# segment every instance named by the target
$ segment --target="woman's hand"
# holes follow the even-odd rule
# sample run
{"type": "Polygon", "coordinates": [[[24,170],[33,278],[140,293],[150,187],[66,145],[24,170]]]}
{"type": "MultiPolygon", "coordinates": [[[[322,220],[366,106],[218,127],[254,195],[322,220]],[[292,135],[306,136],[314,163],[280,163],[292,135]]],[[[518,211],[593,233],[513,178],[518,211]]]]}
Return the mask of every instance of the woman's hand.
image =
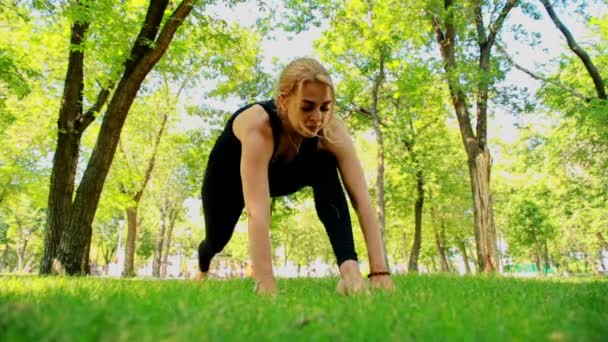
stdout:
{"type": "Polygon", "coordinates": [[[339,268],[340,272],[340,279],[337,285],[336,290],[339,294],[345,295],[349,295],[361,293],[368,293],[368,289],[367,285],[362,276],[360,272],[358,262],[354,260],[347,260],[341,264],[339,268]]]}
{"type": "Polygon", "coordinates": [[[390,276],[391,275],[381,275],[377,276],[374,276],[370,278],[371,287],[375,289],[395,290],[394,289],[394,284],[390,276]]]}
{"type": "Polygon", "coordinates": [[[255,285],[254,290],[258,295],[264,295],[275,296],[277,291],[276,286],[276,281],[273,279],[263,279],[265,280],[256,281],[255,285]]]}

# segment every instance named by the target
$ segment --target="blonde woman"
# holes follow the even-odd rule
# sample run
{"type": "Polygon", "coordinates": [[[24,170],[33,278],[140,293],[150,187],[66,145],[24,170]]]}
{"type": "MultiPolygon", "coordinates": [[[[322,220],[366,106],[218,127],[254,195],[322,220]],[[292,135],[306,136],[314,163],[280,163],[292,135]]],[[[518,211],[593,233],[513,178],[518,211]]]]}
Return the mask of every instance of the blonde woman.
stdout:
{"type": "Polygon", "coordinates": [[[202,188],[203,207],[206,226],[206,236],[199,246],[200,278],[206,277],[212,257],[226,246],[244,207],[247,213],[250,251],[257,294],[272,294],[276,293],[276,282],[273,274],[269,233],[271,214],[271,197],[291,194],[306,186],[312,186],[317,213],[327,232],[339,267],[340,279],[336,290],[344,295],[364,291],[366,287],[360,271],[354,245],[349,211],[340,179],[342,179],[356,212],[365,237],[371,270],[369,276],[373,288],[394,288],[389,271],[385,264],[381,237],[361,165],[356,155],[353,143],[344,125],[334,117],[335,93],[331,79],[326,69],[314,59],[302,58],[289,63],[279,77],[274,100],[249,105],[235,112],[213,147],[208,162],[202,188]]]}

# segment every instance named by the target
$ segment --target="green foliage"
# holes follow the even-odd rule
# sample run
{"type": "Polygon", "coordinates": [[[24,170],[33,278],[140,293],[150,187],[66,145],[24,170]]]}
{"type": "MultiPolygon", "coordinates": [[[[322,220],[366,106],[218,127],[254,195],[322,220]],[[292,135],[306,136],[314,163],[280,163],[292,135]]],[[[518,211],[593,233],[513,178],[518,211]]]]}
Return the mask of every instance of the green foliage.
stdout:
{"type": "Polygon", "coordinates": [[[511,216],[510,224],[515,241],[519,244],[528,247],[535,247],[541,244],[545,241],[552,238],[555,234],[555,228],[549,220],[548,213],[544,211],[538,204],[528,199],[521,199],[514,204],[511,216]]]}
{"type": "Polygon", "coordinates": [[[150,226],[145,224],[140,226],[141,228],[138,233],[137,242],[136,255],[142,260],[146,261],[154,254],[154,250],[156,246],[156,235],[150,226]]]}

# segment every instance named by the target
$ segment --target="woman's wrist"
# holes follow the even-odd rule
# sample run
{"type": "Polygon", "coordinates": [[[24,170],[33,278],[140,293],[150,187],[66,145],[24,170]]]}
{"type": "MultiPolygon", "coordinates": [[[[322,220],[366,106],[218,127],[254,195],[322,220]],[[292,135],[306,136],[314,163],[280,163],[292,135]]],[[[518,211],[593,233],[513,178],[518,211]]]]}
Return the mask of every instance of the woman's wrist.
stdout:
{"type": "Polygon", "coordinates": [[[390,271],[372,271],[366,276],[371,279],[372,278],[378,276],[389,276],[391,275],[390,271]]]}
{"type": "Polygon", "coordinates": [[[256,276],[255,270],[254,268],[254,278],[256,282],[271,282],[275,281],[275,278],[273,273],[272,272],[268,273],[258,273],[256,276]]]}
{"type": "Polygon", "coordinates": [[[340,264],[339,267],[340,274],[342,278],[356,276],[360,276],[360,271],[358,262],[355,260],[347,260],[340,264]]]}

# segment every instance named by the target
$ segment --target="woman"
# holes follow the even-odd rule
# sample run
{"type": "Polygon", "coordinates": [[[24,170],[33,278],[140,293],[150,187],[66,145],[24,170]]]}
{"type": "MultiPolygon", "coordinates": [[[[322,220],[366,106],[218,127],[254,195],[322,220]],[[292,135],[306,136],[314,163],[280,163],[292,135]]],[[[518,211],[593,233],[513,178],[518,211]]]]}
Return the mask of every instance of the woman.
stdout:
{"type": "Polygon", "coordinates": [[[237,111],[228,122],[210,154],[202,188],[202,197],[206,228],[206,238],[199,246],[200,279],[206,277],[211,260],[229,241],[243,208],[247,211],[250,250],[257,294],[274,294],[277,290],[272,270],[271,249],[269,236],[271,197],[288,195],[306,186],[313,187],[316,210],[327,232],[339,266],[340,278],[337,288],[338,293],[348,294],[363,291],[365,286],[357,261],[348,207],[340,179],[343,180],[362,228],[368,250],[371,270],[370,277],[372,286],[378,288],[392,288],[393,284],[387,267],[384,262],[384,251],[378,225],[374,215],[362,168],[356,155],[353,143],[344,125],[334,117],[335,93],[328,71],[314,59],[302,58],[289,63],[279,78],[274,100],[249,105],[237,111]]]}

